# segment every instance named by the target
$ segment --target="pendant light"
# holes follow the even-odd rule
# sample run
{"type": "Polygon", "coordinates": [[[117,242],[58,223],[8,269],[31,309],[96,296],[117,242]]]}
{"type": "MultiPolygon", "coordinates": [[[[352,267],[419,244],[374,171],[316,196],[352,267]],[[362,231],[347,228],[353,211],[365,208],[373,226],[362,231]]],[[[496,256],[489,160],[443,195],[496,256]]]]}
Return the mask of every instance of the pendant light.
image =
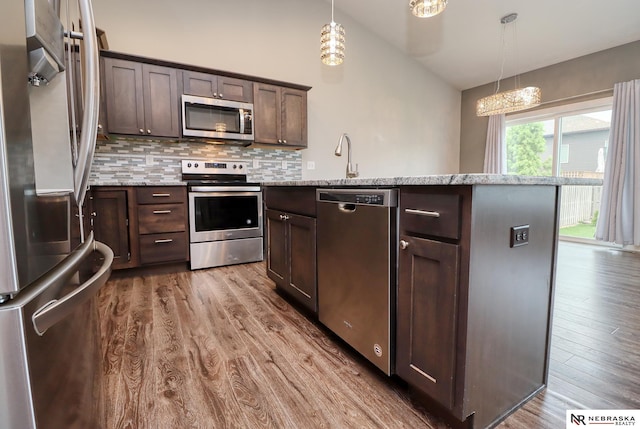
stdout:
{"type": "Polygon", "coordinates": [[[334,22],[334,0],[331,1],[331,22],[322,27],[320,41],[321,59],[322,63],[331,66],[339,65],[343,62],[345,55],[345,31],[343,26],[334,22]]]}
{"type": "Polygon", "coordinates": [[[410,0],[409,6],[413,14],[414,15],[421,18],[426,18],[435,16],[442,12],[447,7],[448,0],[410,0]]]}
{"type": "Polygon", "coordinates": [[[494,94],[483,98],[477,101],[476,112],[477,116],[488,116],[519,111],[535,107],[541,104],[541,93],[540,88],[531,86],[532,87],[519,88],[520,84],[519,75],[515,74],[515,83],[516,89],[507,91],[499,92],[500,88],[500,81],[503,77],[505,58],[505,31],[507,24],[513,23],[517,18],[517,13],[511,13],[501,18],[502,30],[502,62],[500,75],[496,84],[496,90],[494,94]]]}

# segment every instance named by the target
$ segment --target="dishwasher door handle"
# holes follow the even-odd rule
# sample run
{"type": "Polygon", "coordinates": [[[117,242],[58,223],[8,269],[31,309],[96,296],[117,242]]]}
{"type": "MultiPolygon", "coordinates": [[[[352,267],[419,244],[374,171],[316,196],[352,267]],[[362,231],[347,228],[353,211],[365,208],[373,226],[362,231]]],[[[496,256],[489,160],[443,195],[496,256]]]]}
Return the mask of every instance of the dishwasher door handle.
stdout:
{"type": "Polygon", "coordinates": [[[355,204],[347,203],[340,203],[339,202],[338,207],[341,212],[348,213],[354,213],[356,210],[356,206],[355,204]]]}

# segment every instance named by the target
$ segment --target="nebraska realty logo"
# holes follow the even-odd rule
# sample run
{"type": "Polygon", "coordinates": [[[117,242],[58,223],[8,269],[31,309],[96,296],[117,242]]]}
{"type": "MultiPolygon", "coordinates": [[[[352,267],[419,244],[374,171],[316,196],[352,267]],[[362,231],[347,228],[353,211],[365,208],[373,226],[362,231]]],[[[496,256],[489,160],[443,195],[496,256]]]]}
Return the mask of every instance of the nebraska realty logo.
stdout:
{"type": "Polygon", "coordinates": [[[599,427],[616,426],[635,426],[640,419],[640,410],[567,410],[566,415],[566,429],[595,425],[599,427]]]}

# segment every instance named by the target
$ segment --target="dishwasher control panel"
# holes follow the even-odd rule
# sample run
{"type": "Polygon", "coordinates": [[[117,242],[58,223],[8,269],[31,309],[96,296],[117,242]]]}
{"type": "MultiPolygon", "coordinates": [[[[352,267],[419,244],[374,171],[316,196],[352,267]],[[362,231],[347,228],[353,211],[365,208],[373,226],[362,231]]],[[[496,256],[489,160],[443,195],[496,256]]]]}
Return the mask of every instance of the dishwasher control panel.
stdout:
{"type": "Polygon", "coordinates": [[[322,202],[345,203],[380,206],[389,206],[393,207],[397,205],[397,191],[388,189],[370,190],[338,189],[317,189],[317,201],[322,202]]]}

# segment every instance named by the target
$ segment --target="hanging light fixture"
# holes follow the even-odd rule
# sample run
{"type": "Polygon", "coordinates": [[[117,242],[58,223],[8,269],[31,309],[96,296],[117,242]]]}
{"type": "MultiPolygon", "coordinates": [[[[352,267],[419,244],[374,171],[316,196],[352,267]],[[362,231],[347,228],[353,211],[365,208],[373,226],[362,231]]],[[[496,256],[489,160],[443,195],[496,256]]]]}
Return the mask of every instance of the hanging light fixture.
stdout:
{"type": "Polygon", "coordinates": [[[345,55],[345,31],[343,26],[334,22],[334,1],[332,0],[331,5],[331,23],[323,26],[321,32],[320,46],[321,52],[321,61],[325,64],[331,66],[339,65],[343,62],[345,55]]]}
{"type": "Polygon", "coordinates": [[[423,18],[431,17],[437,15],[443,11],[447,7],[448,0],[410,0],[409,6],[412,11],[413,15],[418,17],[423,18]]]}
{"type": "Polygon", "coordinates": [[[519,75],[515,74],[515,83],[516,89],[507,91],[499,92],[500,88],[500,82],[503,76],[505,59],[505,35],[506,25],[514,22],[517,18],[517,13],[511,13],[501,18],[502,30],[502,62],[500,75],[496,84],[496,90],[494,94],[483,98],[477,101],[476,112],[477,116],[487,116],[513,112],[528,109],[540,105],[541,101],[541,93],[540,88],[531,86],[532,87],[519,88],[520,84],[519,75]]]}

